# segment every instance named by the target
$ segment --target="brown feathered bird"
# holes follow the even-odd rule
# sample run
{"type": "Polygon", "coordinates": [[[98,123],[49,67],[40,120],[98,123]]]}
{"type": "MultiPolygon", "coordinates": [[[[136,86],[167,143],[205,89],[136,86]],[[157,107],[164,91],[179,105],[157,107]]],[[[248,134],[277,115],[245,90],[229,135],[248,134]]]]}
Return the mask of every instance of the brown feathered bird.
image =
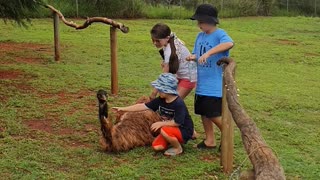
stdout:
{"type": "MultiPolygon", "coordinates": [[[[97,97],[99,104],[99,118],[101,126],[102,138],[100,141],[104,150],[111,152],[127,151],[135,147],[150,145],[154,139],[154,137],[157,135],[151,131],[150,127],[152,124],[161,120],[160,116],[155,112],[151,110],[142,111],[136,112],[125,112],[119,115],[116,120],[115,124],[112,123],[112,121],[108,115],[107,94],[105,90],[99,90],[97,93],[97,97]]],[[[141,98],[145,101],[149,101],[149,98],[141,98]]]]}

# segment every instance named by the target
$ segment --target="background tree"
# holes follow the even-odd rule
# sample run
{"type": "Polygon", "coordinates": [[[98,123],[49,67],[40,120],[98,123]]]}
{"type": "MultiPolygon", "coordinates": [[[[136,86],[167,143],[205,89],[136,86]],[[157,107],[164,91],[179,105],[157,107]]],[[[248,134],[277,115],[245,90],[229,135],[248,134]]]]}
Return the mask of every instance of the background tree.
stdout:
{"type": "Polygon", "coordinates": [[[32,0],[1,0],[0,3],[0,17],[4,19],[4,21],[10,20],[14,20],[15,21],[20,25],[26,26],[25,21],[27,21],[29,22],[30,20],[28,16],[29,12],[36,12],[39,6],[39,3],[43,3],[42,0],[36,0],[38,1],[32,0]]]}

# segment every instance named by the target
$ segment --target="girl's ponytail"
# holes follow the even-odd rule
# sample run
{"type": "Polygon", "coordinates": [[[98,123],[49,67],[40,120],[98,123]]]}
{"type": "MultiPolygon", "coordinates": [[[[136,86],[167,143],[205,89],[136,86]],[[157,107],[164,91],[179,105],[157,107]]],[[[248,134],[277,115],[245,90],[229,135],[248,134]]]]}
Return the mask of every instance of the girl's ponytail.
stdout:
{"type": "Polygon", "coordinates": [[[176,49],[175,44],[174,42],[175,38],[174,34],[171,33],[171,29],[167,25],[162,23],[158,23],[152,28],[150,32],[152,37],[158,39],[163,39],[169,36],[170,37],[168,42],[170,45],[171,50],[171,54],[169,58],[169,72],[173,74],[176,74],[179,68],[179,61],[178,57],[176,53],[176,49]]]}
{"type": "Polygon", "coordinates": [[[169,60],[169,72],[173,74],[176,74],[179,68],[179,61],[178,57],[176,53],[176,49],[174,41],[175,38],[174,35],[170,35],[169,42],[171,50],[171,54],[169,60]]]}

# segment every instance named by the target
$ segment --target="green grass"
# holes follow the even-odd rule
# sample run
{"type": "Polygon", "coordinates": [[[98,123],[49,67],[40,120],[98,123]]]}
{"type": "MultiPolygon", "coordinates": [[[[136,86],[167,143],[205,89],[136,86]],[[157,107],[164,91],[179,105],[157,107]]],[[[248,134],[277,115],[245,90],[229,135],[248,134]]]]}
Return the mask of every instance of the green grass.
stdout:
{"type": "MultiPolygon", "coordinates": [[[[94,24],[85,30],[77,31],[60,24],[61,62],[56,64],[53,59],[53,35],[51,19],[34,19],[28,30],[0,23],[0,99],[0,179],[165,179],[224,179],[228,177],[221,172],[218,152],[201,152],[192,147],[203,138],[203,129],[199,117],[193,114],[193,94],[186,99],[197,130],[201,136],[198,140],[189,142],[185,147],[185,152],[182,156],[171,158],[153,154],[151,148],[143,147],[119,154],[109,154],[101,152],[99,145],[99,129],[95,93],[100,88],[107,89],[110,93],[110,70],[109,27],[101,24],[94,24]],[[37,49],[27,45],[17,47],[17,43],[42,44],[37,49]],[[12,43],[13,50],[2,51],[4,43],[12,43]],[[12,78],[5,78],[5,74],[13,71],[21,73],[12,78]],[[26,58],[33,59],[37,63],[28,63],[26,58]],[[46,125],[40,129],[37,125],[46,125]]],[[[316,18],[294,17],[296,18],[278,17],[270,18],[252,17],[242,18],[222,19],[220,27],[226,30],[236,43],[230,54],[237,62],[236,78],[241,103],[251,117],[255,121],[267,143],[271,146],[278,156],[288,179],[320,179],[320,153],[319,148],[320,86],[320,19],[316,18]]],[[[188,20],[147,20],[118,20],[131,28],[129,34],[118,33],[119,85],[120,89],[119,96],[109,96],[110,106],[123,106],[133,103],[139,96],[149,94],[151,90],[149,83],[160,75],[159,58],[158,53],[151,43],[149,32],[151,27],[158,22],[167,23],[176,34],[192,49],[195,38],[199,31],[195,22],[188,20]]],[[[239,134],[239,130],[235,128],[235,166],[239,166],[246,156],[239,134]]],[[[244,169],[251,168],[250,162],[246,161],[244,169]]]]}

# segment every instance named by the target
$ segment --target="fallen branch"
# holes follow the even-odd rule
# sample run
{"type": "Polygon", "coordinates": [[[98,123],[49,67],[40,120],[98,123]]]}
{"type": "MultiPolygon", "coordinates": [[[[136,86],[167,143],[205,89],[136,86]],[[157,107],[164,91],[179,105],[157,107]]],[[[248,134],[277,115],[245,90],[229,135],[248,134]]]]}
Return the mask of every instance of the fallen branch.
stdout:
{"type": "Polygon", "coordinates": [[[286,179],[282,168],[277,158],[272,151],[272,150],[266,143],[260,133],[258,128],[245,111],[241,106],[238,100],[237,91],[234,78],[234,72],[236,65],[235,61],[230,58],[221,58],[217,63],[218,65],[225,64],[226,66],[224,70],[224,79],[227,92],[226,91],[227,97],[228,107],[236,124],[240,130],[243,143],[254,169],[255,179],[264,180],[269,180],[273,179],[280,180],[286,179]]]}
{"type": "Polygon", "coordinates": [[[110,25],[119,29],[124,33],[128,33],[129,32],[129,28],[124,25],[125,24],[119,23],[111,19],[103,17],[88,17],[86,21],[81,25],[79,25],[72,21],[67,21],[61,12],[50,5],[44,4],[41,3],[41,5],[47,8],[49,8],[52,12],[57,13],[59,17],[63,22],[65,24],[78,30],[80,29],[84,29],[91,25],[91,24],[95,22],[99,22],[110,25]]]}

